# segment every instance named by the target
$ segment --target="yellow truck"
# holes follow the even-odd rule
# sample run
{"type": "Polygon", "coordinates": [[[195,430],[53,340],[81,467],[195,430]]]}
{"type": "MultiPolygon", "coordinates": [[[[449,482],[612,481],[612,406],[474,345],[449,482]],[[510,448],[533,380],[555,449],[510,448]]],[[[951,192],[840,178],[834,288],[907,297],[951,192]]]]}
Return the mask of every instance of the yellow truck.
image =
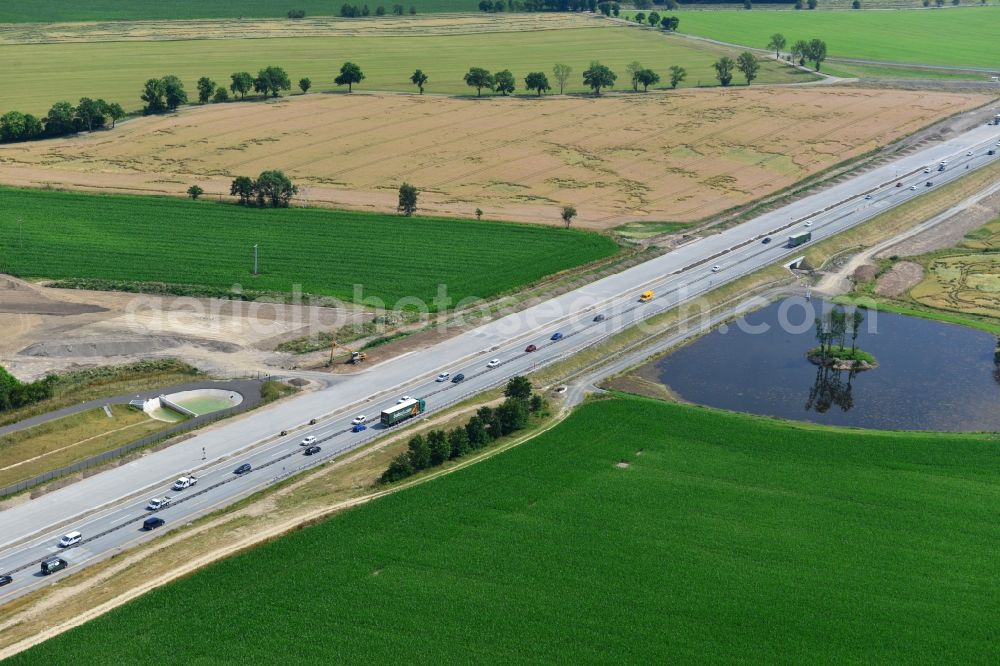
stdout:
{"type": "Polygon", "coordinates": [[[640,295],[639,302],[643,302],[643,303],[651,301],[655,295],[652,290],[647,290],[640,295]]]}

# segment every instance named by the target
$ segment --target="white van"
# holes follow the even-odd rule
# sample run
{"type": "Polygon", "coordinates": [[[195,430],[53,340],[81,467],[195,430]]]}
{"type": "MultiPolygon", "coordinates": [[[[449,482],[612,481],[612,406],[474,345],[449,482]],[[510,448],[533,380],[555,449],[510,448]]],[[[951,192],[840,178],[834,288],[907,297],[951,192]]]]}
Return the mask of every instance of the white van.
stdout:
{"type": "Polygon", "coordinates": [[[62,548],[66,548],[79,543],[82,539],[82,534],[78,531],[73,531],[63,536],[57,545],[62,548]]]}

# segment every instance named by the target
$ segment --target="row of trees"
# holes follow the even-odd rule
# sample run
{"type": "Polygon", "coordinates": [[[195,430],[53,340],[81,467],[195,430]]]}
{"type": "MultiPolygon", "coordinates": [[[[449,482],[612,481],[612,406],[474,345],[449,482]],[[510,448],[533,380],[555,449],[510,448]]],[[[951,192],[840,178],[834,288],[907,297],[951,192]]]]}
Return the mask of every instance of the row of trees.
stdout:
{"type": "MultiPolygon", "coordinates": [[[[291,199],[299,190],[281,170],[269,170],[262,172],[256,180],[246,176],[238,176],[231,183],[231,195],[238,197],[239,205],[250,206],[280,208],[288,207],[291,199]]],[[[195,200],[201,193],[201,188],[193,185],[188,192],[195,200]],[[193,190],[197,189],[197,195],[193,190]]]]}
{"type": "Polygon", "coordinates": [[[647,23],[653,27],[659,26],[663,29],[668,31],[675,32],[679,26],[679,19],[675,16],[662,16],[655,11],[651,12],[647,15],[640,11],[635,14],[634,19],[638,24],[647,23]]]}
{"type": "Polygon", "coordinates": [[[108,103],[104,100],[83,97],[75,107],[68,102],[59,102],[53,105],[43,118],[17,111],[10,111],[0,117],[0,142],[17,142],[69,135],[82,131],[91,131],[104,127],[109,123],[114,127],[115,123],[127,115],[118,103],[108,103]]]}
{"type": "MultiPolygon", "coordinates": [[[[816,71],[820,70],[821,63],[827,58],[827,46],[824,40],[814,38],[810,40],[798,40],[791,47],[789,51],[791,58],[798,61],[800,66],[804,66],[807,61],[813,62],[816,71]]],[[[773,33],[766,47],[775,51],[775,58],[780,57],[780,53],[787,45],[788,41],[782,33],[773,33]]]]}
{"type": "Polygon", "coordinates": [[[438,466],[449,460],[455,460],[484,447],[496,440],[525,428],[529,423],[531,415],[541,413],[547,406],[540,395],[533,393],[530,382],[524,377],[516,376],[509,381],[504,392],[506,399],[497,408],[483,407],[463,426],[457,427],[447,432],[443,430],[432,430],[425,436],[418,434],[410,439],[407,451],[397,456],[378,480],[382,483],[392,483],[406,478],[420,471],[438,466]]]}
{"type": "Polygon", "coordinates": [[[482,0],[479,4],[479,10],[486,12],[533,12],[552,11],[575,12],[586,11],[595,12],[598,8],[598,0],[482,0]]]}
{"type": "Polygon", "coordinates": [[[643,10],[648,10],[654,5],[661,5],[670,10],[675,10],[679,9],[679,3],[675,0],[633,0],[633,5],[636,9],[643,10]]]}
{"type": "Polygon", "coordinates": [[[756,78],[760,67],[759,61],[753,53],[747,51],[739,55],[736,60],[726,56],[721,58],[712,65],[716,72],[716,77],[722,86],[729,86],[734,75],[734,71],[738,70],[743,74],[748,85],[756,78]]]}
{"type": "MultiPolygon", "coordinates": [[[[349,4],[343,4],[340,10],[340,16],[350,18],[370,16],[372,13],[367,4],[361,6],[349,4]]],[[[404,9],[403,5],[397,4],[392,7],[392,15],[402,16],[404,13],[404,9]]],[[[373,13],[377,16],[384,16],[387,12],[384,5],[378,5],[373,13]]],[[[409,14],[414,15],[418,12],[412,4],[409,8],[409,14]]]]}
{"type": "Polygon", "coordinates": [[[23,383],[0,366],[0,412],[16,409],[36,403],[51,397],[53,392],[53,385],[57,378],[51,374],[41,380],[29,383],[23,383]]]}

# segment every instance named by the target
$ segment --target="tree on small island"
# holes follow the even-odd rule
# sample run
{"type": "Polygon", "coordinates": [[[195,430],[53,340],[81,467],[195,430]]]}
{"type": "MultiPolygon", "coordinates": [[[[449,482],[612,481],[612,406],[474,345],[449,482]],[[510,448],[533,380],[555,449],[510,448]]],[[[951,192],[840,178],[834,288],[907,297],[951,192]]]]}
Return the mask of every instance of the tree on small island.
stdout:
{"type": "Polygon", "coordinates": [[[814,364],[841,369],[849,369],[862,370],[876,367],[877,363],[874,356],[857,348],[856,340],[865,315],[856,307],[849,316],[842,307],[837,306],[824,316],[818,316],[815,321],[816,325],[816,338],[819,345],[809,350],[807,356],[814,364]],[[846,339],[849,332],[852,343],[850,349],[846,345],[846,339]]]}

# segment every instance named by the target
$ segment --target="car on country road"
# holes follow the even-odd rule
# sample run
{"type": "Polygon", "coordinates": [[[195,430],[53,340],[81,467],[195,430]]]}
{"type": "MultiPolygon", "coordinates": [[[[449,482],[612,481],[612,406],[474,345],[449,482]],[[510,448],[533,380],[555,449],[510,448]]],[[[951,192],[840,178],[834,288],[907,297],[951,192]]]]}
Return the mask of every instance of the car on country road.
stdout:
{"type": "Polygon", "coordinates": [[[551,335],[550,340],[552,341],[557,341],[561,340],[564,336],[561,332],[557,332],[551,335]]]}
{"type": "Polygon", "coordinates": [[[321,447],[317,445],[318,446],[310,446],[304,450],[304,455],[309,456],[313,455],[321,451],[321,447]]]}
{"type": "Polygon", "coordinates": [[[316,436],[311,435],[302,439],[299,446],[310,446],[314,444],[317,440],[316,436]]]}
{"type": "Polygon", "coordinates": [[[157,498],[151,498],[145,508],[150,511],[156,511],[165,508],[170,505],[172,499],[168,495],[161,499],[157,498]]]}
{"type": "Polygon", "coordinates": [[[600,322],[604,321],[606,317],[605,316],[604,314],[599,314],[594,317],[592,321],[595,322],[600,322]]]}
{"type": "Polygon", "coordinates": [[[451,380],[452,383],[456,383],[456,384],[461,382],[465,380],[465,375],[462,373],[457,373],[451,380]]]}
{"type": "Polygon", "coordinates": [[[367,427],[364,423],[359,423],[357,424],[352,425],[352,432],[356,433],[366,431],[367,427]]]}
{"type": "Polygon", "coordinates": [[[438,375],[435,381],[438,382],[443,382],[447,381],[450,377],[450,373],[446,372],[443,372],[438,375]]]}
{"type": "Polygon", "coordinates": [[[170,488],[175,491],[179,491],[196,485],[197,481],[197,477],[193,476],[185,476],[177,479],[170,488]]]}
{"type": "Polygon", "coordinates": [[[363,424],[367,422],[367,416],[362,414],[355,417],[352,421],[352,425],[363,424]]]}
{"type": "Polygon", "coordinates": [[[252,470],[252,466],[248,463],[244,463],[239,466],[234,470],[234,474],[238,475],[242,475],[248,473],[252,470]]]}
{"type": "Polygon", "coordinates": [[[501,363],[499,359],[494,358],[489,361],[486,365],[487,369],[494,369],[500,366],[501,363]]]}
{"type": "Polygon", "coordinates": [[[3,586],[9,584],[13,581],[13,577],[9,574],[0,575],[0,586],[3,586]]]}
{"type": "Polygon", "coordinates": [[[537,351],[537,346],[533,344],[529,344],[525,349],[525,352],[529,353],[537,351]]]}
{"type": "Polygon", "coordinates": [[[68,566],[68,562],[64,559],[56,557],[42,561],[40,566],[41,572],[44,576],[50,574],[65,568],[68,566]]]}
{"type": "Polygon", "coordinates": [[[148,518],[144,520],[142,527],[142,531],[150,531],[159,527],[165,524],[165,520],[157,516],[153,516],[148,518]]]}

